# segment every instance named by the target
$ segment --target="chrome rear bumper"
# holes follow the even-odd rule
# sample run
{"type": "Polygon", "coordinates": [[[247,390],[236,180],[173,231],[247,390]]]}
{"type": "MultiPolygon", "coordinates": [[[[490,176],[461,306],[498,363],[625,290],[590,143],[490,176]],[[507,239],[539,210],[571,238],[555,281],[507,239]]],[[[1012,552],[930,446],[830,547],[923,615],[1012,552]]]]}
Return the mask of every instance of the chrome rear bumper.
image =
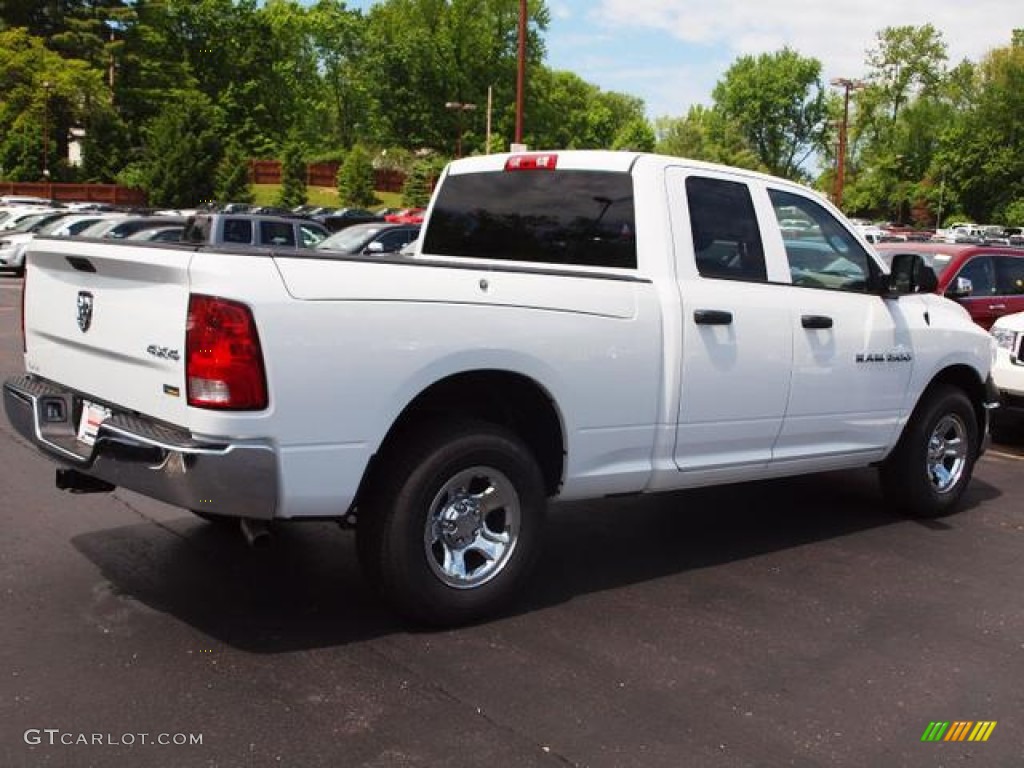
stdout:
{"type": "Polygon", "coordinates": [[[82,399],[81,395],[29,374],[9,379],[3,385],[4,405],[9,421],[18,433],[46,456],[63,465],[118,486],[184,508],[231,516],[265,519],[273,518],[278,502],[277,460],[270,444],[258,441],[216,442],[193,439],[189,433],[144,417],[112,409],[113,414],[100,425],[93,446],[78,440],[76,427],[82,399]]]}

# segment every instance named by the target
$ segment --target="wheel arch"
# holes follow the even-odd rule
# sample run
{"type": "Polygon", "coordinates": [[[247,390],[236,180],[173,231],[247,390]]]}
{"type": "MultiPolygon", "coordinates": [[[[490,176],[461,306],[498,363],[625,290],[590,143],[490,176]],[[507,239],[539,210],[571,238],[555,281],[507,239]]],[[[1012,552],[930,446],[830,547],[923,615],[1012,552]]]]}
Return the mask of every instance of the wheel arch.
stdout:
{"type": "Polygon", "coordinates": [[[372,482],[380,457],[397,448],[408,433],[422,426],[425,422],[456,418],[478,420],[500,425],[508,429],[521,439],[536,459],[544,480],[545,491],[549,496],[556,494],[562,483],[565,466],[566,441],[563,418],[548,390],[532,378],[512,371],[496,369],[478,369],[451,374],[431,384],[411,399],[388,430],[376,454],[372,457],[357,498],[363,494],[366,486],[372,482]]]}
{"type": "Polygon", "coordinates": [[[925,402],[934,390],[942,386],[951,386],[963,391],[971,402],[975,417],[979,437],[978,444],[978,456],[981,452],[988,423],[987,411],[985,407],[986,399],[986,390],[985,383],[981,378],[976,369],[967,364],[953,364],[936,373],[921,394],[915,406],[915,412],[921,403],[925,402]]]}

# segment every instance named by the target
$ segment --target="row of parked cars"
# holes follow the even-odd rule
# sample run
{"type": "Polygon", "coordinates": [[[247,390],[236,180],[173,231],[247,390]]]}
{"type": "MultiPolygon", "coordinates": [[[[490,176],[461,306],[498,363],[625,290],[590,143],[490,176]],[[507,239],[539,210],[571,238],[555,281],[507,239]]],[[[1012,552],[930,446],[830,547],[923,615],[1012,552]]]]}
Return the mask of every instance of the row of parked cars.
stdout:
{"type": "Polygon", "coordinates": [[[207,207],[204,212],[213,213],[245,213],[304,218],[318,222],[333,232],[340,230],[359,223],[370,223],[379,222],[409,224],[422,224],[425,209],[421,207],[405,208],[383,208],[376,211],[355,207],[345,207],[341,208],[307,205],[302,205],[289,209],[267,206],[255,206],[239,203],[227,203],[207,207]]]}
{"type": "Polygon", "coordinates": [[[380,254],[397,252],[418,237],[422,216],[405,211],[387,221],[383,215],[369,214],[369,218],[351,215],[326,216],[327,224],[310,216],[288,211],[275,215],[259,209],[226,206],[216,210],[158,211],[115,210],[99,205],[72,205],[57,207],[47,201],[0,199],[0,270],[23,274],[25,250],[35,236],[116,239],[142,243],[146,242],[260,246],[278,248],[316,249],[324,254],[380,254]]]}

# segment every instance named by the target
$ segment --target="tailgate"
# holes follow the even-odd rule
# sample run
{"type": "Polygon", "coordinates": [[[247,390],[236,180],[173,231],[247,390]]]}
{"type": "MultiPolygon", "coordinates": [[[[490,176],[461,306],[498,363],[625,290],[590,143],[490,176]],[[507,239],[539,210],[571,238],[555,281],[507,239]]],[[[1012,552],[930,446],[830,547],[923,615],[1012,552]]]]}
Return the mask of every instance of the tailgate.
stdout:
{"type": "Polygon", "coordinates": [[[150,247],[115,243],[36,238],[29,249],[29,273],[25,282],[26,368],[31,373],[80,392],[90,398],[169,422],[183,425],[186,411],[184,371],[184,349],[189,290],[188,268],[195,249],[188,247],[150,247]]]}

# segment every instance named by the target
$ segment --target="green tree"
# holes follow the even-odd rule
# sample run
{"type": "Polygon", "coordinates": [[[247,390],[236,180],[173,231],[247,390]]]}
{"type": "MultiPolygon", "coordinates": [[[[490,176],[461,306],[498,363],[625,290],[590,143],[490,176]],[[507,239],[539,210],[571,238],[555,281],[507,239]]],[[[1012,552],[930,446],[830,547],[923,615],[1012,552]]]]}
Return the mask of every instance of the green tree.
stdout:
{"type": "Polygon", "coordinates": [[[359,139],[358,130],[362,118],[369,110],[371,101],[360,80],[360,61],[363,54],[364,21],[360,12],[346,9],[344,5],[333,0],[320,0],[308,9],[308,31],[322,81],[319,97],[321,121],[320,136],[334,146],[349,148],[359,139]]]}
{"type": "Polygon", "coordinates": [[[639,140],[642,132],[644,146],[653,145],[653,135],[647,125],[642,100],[616,92],[605,92],[571,72],[536,67],[528,81],[528,100],[532,107],[531,115],[524,137],[528,144],[543,147],[566,148],[613,148],[620,137],[625,138],[624,131],[633,131],[629,138],[639,140]]]}
{"type": "Polygon", "coordinates": [[[213,199],[216,170],[222,155],[220,118],[217,109],[203,94],[192,91],[174,93],[167,106],[147,128],[145,149],[139,165],[138,178],[153,205],[180,208],[192,207],[202,202],[213,199]]]}
{"type": "Polygon", "coordinates": [[[815,59],[802,57],[792,49],[786,48],[775,53],[740,57],[727,71],[712,91],[716,109],[727,122],[735,125],[760,162],[773,174],[798,179],[806,177],[802,165],[812,153],[823,149],[827,139],[828,112],[824,88],[820,78],[821,64],[815,59]]]}
{"type": "Polygon", "coordinates": [[[16,28],[0,31],[0,166],[7,179],[37,181],[42,177],[45,143],[46,167],[54,181],[66,179],[71,173],[66,163],[69,128],[83,124],[94,105],[106,103],[109,95],[102,81],[102,74],[81,60],[65,59],[47,48],[44,39],[30,35],[25,29],[16,28]]]}
{"type": "Polygon", "coordinates": [[[646,152],[654,151],[656,144],[656,138],[653,129],[646,119],[633,119],[620,127],[612,143],[612,148],[646,152]]]}
{"type": "Polygon", "coordinates": [[[1008,203],[1005,208],[1004,219],[1005,223],[1009,226],[1024,226],[1024,196],[1008,203]]]}
{"type": "Polygon", "coordinates": [[[686,116],[679,118],[660,117],[656,125],[657,144],[655,149],[659,153],[762,171],[767,170],[747,144],[735,125],[724,118],[720,111],[699,104],[691,106],[686,116]]]}
{"type": "MultiPolygon", "coordinates": [[[[949,191],[940,182],[941,169],[937,168],[935,160],[941,138],[958,110],[969,100],[973,77],[967,64],[948,74],[945,69],[946,47],[940,32],[930,25],[918,27],[888,27],[877,33],[875,46],[867,52],[865,76],[860,81],[862,87],[851,94],[852,119],[850,124],[845,207],[852,212],[904,222],[929,224],[937,211],[939,195],[949,191]]],[[[837,99],[833,104],[835,116],[840,117],[837,99]]]]}
{"type": "MultiPolygon", "coordinates": [[[[368,142],[383,146],[401,145],[411,149],[449,147],[453,141],[458,115],[444,107],[447,102],[475,103],[479,109],[465,114],[463,127],[473,142],[463,148],[467,154],[479,149],[488,87],[493,85],[494,103],[500,106],[494,111],[494,134],[513,137],[518,10],[518,0],[388,0],[372,5],[366,17],[356,86],[364,91],[369,109],[360,117],[358,133],[368,142]]],[[[544,0],[529,0],[528,67],[531,74],[542,64],[544,49],[542,35],[549,17],[544,0]]],[[[526,106],[527,125],[535,125],[533,90],[526,106]]]]}
{"type": "Polygon", "coordinates": [[[82,160],[81,177],[83,181],[94,183],[112,183],[130,159],[130,133],[128,127],[113,108],[106,104],[99,104],[94,107],[85,124],[85,136],[82,142],[82,160]]]}
{"type": "Polygon", "coordinates": [[[341,203],[346,206],[363,207],[369,207],[378,203],[375,193],[375,172],[370,152],[362,145],[356,144],[347,155],[337,174],[338,192],[341,203]]]}
{"type": "Polygon", "coordinates": [[[281,187],[277,201],[279,205],[288,208],[292,208],[307,203],[307,196],[305,150],[304,146],[293,138],[284,147],[281,165],[281,187]]]}
{"type": "Polygon", "coordinates": [[[433,187],[445,165],[445,159],[438,157],[436,158],[425,158],[416,163],[407,177],[402,192],[403,205],[421,207],[428,205],[433,187]]]}
{"type": "Polygon", "coordinates": [[[215,190],[215,199],[222,202],[254,203],[254,196],[249,175],[248,156],[237,142],[230,142],[217,168],[215,190]]]}
{"type": "Polygon", "coordinates": [[[953,189],[954,199],[967,214],[979,221],[1005,220],[1010,212],[1018,212],[1017,202],[1024,198],[1024,154],[1019,150],[1024,144],[1024,30],[1014,30],[1010,45],[993,50],[976,68],[976,100],[972,107],[958,113],[954,125],[945,133],[936,163],[943,171],[947,187],[953,189]]]}
{"type": "Polygon", "coordinates": [[[868,79],[880,89],[885,103],[891,111],[891,120],[896,121],[900,109],[914,95],[921,95],[938,88],[943,80],[945,63],[947,59],[946,46],[939,31],[929,23],[918,27],[912,26],[886,27],[877,34],[875,47],[868,51],[867,62],[869,69],[868,79]]]}

